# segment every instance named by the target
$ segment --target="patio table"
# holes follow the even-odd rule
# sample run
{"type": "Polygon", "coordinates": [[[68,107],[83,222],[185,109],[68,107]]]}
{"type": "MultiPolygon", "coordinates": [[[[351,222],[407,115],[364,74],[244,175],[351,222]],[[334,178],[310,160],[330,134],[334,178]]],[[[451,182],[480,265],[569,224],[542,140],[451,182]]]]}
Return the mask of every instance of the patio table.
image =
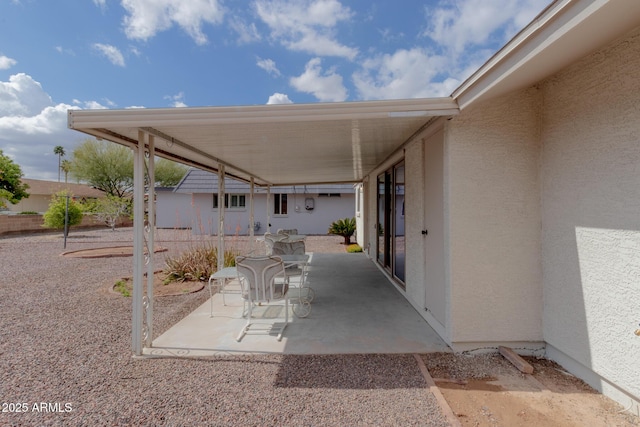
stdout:
{"type": "Polygon", "coordinates": [[[225,292],[229,292],[224,288],[229,280],[237,279],[238,275],[236,267],[226,267],[222,269],[215,272],[210,276],[208,284],[209,285],[209,289],[211,305],[211,317],[213,317],[213,294],[212,287],[217,286],[219,290],[222,295],[223,305],[227,306],[226,305],[225,296],[225,292]]]}
{"type": "MultiPolygon", "coordinates": [[[[293,310],[297,317],[304,317],[308,316],[311,310],[310,303],[314,299],[315,294],[312,288],[306,285],[306,269],[309,262],[310,256],[306,254],[302,255],[279,255],[283,262],[285,269],[293,267],[299,267],[301,271],[299,285],[290,289],[297,289],[299,295],[295,299],[293,310]]],[[[212,287],[216,285],[222,295],[223,305],[226,305],[225,296],[227,281],[238,278],[238,273],[236,267],[226,267],[212,274],[209,279],[209,287],[211,306],[211,317],[213,317],[213,292],[212,287]]]]}

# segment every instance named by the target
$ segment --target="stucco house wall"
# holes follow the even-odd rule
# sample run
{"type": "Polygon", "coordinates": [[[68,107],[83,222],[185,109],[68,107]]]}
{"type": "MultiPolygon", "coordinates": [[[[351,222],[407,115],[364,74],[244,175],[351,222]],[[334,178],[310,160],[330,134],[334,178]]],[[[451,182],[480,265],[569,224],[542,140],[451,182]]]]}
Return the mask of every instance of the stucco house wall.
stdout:
{"type": "MultiPolygon", "coordinates": [[[[339,197],[320,196],[316,194],[294,194],[288,193],[288,215],[273,215],[273,206],[274,198],[272,193],[269,210],[271,214],[271,231],[275,233],[279,229],[289,229],[296,228],[302,234],[313,234],[326,235],[329,227],[332,222],[338,219],[354,217],[355,201],[354,194],[343,194],[339,197]],[[314,198],[314,210],[308,210],[304,207],[306,198],[314,198]]],[[[213,194],[193,194],[192,222],[195,234],[217,234],[218,226],[218,209],[213,209],[213,194]]],[[[247,194],[247,207],[243,209],[225,209],[225,234],[235,234],[244,235],[249,233],[249,203],[247,194]]],[[[267,199],[266,194],[255,194],[254,199],[254,221],[260,224],[260,228],[254,232],[259,235],[267,232],[267,199]]]]}
{"type": "Polygon", "coordinates": [[[173,188],[156,188],[156,226],[159,228],[165,228],[176,229],[191,228],[193,224],[192,211],[192,196],[189,194],[173,192],[173,188]]]}
{"type": "Polygon", "coordinates": [[[448,220],[452,322],[451,329],[451,344],[456,349],[473,348],[491,343],[505,342],[514,347],[542,348],[542,297],[539,162],[540,151],[539,136],[540,127],[539,114],[541,97],[537,89],[533,88],[473,106],[452,119],[446,124],[445,157],[448,171],[445,184],[448,194],[448,220]]]}
{"type": "Polygon", "coordinates": [[[618,394],[622,404],[628,406],[629,393],[640,399],[640,339],[633,334],[640,320],[640,165],[640,78],[640,31],[636,31],[609,47],[593,54],[541,84],[544,104],[542,135],[542,252],[544,292],[544,333],[548,355],[608,394],[618,394]]]}

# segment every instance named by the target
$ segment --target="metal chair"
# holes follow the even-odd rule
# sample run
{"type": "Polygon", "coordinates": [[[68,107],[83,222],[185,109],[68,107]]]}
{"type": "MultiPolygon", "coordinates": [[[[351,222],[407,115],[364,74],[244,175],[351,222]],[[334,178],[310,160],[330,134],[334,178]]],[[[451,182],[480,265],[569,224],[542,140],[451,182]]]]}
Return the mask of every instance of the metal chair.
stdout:
{"type": "Polygon", "coordinates": [[[266,246],[266,254],[268,255],[272,255],[272,252],[274,243],[286,240],[288,239],[288,235],[284,234],[279,234],[265,233],[264,238],[264,242],[266,246]]]}
{"type": "Polygon", "coordinates": [[[248,304],[247,321],[236,340],[240,341],[247,334],[276,334],[279,342],[282,338],[283,332],[289,322],[289,298],[288,294],[289,284],[282,259],[274,256],[250,257],[241,256],[236,258],[236,266],[240,282],[242,286],[242,296],[248,304]],[[269,328],[259,328],[266,323],[257,322],[252,318],[253,310],[257,305],[263,306],[284,299],[285,320],[284,324],[272,323],[269,328]]]}

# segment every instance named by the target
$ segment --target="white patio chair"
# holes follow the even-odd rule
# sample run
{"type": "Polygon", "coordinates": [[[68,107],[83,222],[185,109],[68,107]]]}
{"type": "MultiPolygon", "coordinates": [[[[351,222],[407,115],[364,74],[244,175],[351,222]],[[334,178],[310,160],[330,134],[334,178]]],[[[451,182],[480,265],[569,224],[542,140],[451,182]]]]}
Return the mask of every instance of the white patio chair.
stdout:
{"type": "Polygon", "coordinates": [[[258,257],[246,257],[242,256],[236,258],[236,263],[239,279],[242,285],[242,295],[248,304],[247,321],[237,338],[238,342],[247,334],[276,334],[279,342],[282,338],[283,332],[289,322],[289,300],[288,293],[289,285],[282,258],[270,256],[258,257]],[[257,305],[265,306],[275,301],[284,300],[285,324],[272,323],[269,328],[264,328],[265,323],[257,322],[252,318],[253,310],[257,305]]]}
{"type": "Polygon", "coordinates": [[[265,233],[264,238],[264,242],[266,246],[266,252],[267,256],[272,255],[273,245],[276,242],[284,241],[290,237],[286,234],[279,234],[265,233]]]}
{"type": "Polygon", "coordinates": [[[278,229],[277,232],[277,234],[296,235],[298,235],[298,229],[278,229]]]}
{"type": "MultiPolygon", "coordinates": [[[[312,288],[306,285],[306,276],[307,272],[306,263],[285,261],[285,270],[289,281],[291,297],[290,302],[293,306],[293,312],[298,317],[307,317],[311,311],[311,307],[310,303],[313,301],[315,294],[312,288]]],[[[272,248],[272,255],[276,256],[297,255],[302,256],[306,254],[305,244],[304,240],[297,240],[295,241],[286,241],[274,242],[272,248]]]]}

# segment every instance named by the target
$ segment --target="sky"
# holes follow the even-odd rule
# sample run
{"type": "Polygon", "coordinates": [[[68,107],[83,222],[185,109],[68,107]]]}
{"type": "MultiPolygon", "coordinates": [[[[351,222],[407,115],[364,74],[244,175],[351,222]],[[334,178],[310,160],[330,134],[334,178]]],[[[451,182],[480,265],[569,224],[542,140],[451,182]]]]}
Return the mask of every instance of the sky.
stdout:
{"type": "Polygon", "coordinates": [[[20,166],[25,178],[58,180],[58,158],[53,152],[55,146],[62,146],[70,160],[73,150],[89,136],[66,128],[68,109],[98,109],[157,108],[331,102],[449,96],[468,77],[543,10],[551,0],[352,0],[0,0],[0,150],[20,166]]]}

